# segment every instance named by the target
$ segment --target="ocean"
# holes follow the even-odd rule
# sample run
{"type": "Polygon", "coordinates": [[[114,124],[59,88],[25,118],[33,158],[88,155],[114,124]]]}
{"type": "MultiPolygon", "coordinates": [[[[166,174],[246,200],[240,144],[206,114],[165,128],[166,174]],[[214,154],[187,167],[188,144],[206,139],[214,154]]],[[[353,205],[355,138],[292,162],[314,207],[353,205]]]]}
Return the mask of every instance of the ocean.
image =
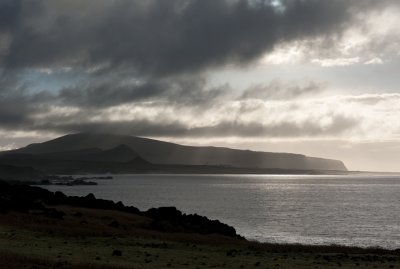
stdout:
{"type": "Polygon", "coordinates": [[[380,247],[390,249],[400,248],[400,175],[387,175],[365,174],[336,176],[304,175],[160,175],[114,175],[114,180],[93,180],[100,184],[96,186],[42,186],[52,191],[59,190],[68,195],[84,196],[91,192],[98,198],[108,199],[137,207],[143,211],[153,207],[174,206],[185,213],[195,213],[219,220],[234,227],[238,233],[250,240],[273,243],[293,243],[319,245],[329,245],[333,244],[366,247],[380,247]]]}

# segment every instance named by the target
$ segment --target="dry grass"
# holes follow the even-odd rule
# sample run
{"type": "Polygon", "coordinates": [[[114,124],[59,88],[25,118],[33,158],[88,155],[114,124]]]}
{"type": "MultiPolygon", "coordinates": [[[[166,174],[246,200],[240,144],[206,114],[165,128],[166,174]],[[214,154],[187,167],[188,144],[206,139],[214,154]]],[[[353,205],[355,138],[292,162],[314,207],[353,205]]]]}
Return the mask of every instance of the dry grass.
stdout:
{"type": "Polygon", "coordinates": [[[0,253],[0,264],[2,269],[47,269],[52,268],[75,269],[123,269],[120,267],[111,266],[103,265],[96,265],[88,263],[74,264],[67,262],[56,262],[41,258],[35,258],[13,253],[0,253]]]}
{"type": "Polygon", "coordinates": [[[147,237],[147,238],[181,242],[219,244],[247,244],[248,242],[225,236],[219,235],[203,235],[192,233],[166,233],[157,231],[150,229],[151,219],[146,217],[123,212],[108,210],[82,208],[62,206],[57,206],[56,209],[65,212],[66,214],[63,220],[48,218],[39,215],[19,213],[3,214],[0,220],[0,225],[7,227],[23,229],[51,234],[55,234],[59,236],[132,236],[147,237]],[[114,220],[121,224],[118,228],[110,227],[110,225],[114,220]]]}
{"type": "Polygon", "coordinates": [[[163,233],[149,229],[150,219],[141,216],[120,212],[69,207],[56,207],[66,213],[64,220],[53,219],[39,215],[15,213],[0,214],[0,268],[35,268],[39,269],[46,268],[145,268],[280,268],[285,269],[338,268],[350,269],[359,268],[400,268],[400,258],[398,252],[382,250],[368,250],[356,248],[348,248],[336,246],[324,247],[293,245],[281,245],[263,244],[215,235],[208,235],[177,233],[163,233]],[[122,252],[122,256],[113,256],[114,249],[122,252]],[[117,227],[110,227],[109,224],[114,221],[118,223],[117,227]]]}

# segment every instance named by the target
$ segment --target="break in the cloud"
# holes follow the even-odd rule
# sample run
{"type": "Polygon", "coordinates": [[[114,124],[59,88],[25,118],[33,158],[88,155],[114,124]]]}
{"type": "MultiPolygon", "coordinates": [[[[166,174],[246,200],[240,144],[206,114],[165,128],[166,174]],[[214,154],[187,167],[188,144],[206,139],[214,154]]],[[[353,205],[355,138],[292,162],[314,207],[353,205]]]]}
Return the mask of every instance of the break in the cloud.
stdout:
{"type": "MultiPolygon", "coordinates": [[[[359,64],[382,64],[386,61],[390,61],[399,56],[400,46],[400,31],[398,27],[400,23],[400,6],[398,1],[375,1],[374,5],[380,5],[380,8],[372,8],[359,10],[353,17],[353,23],[338,35],[324,36],[317,36],[313,38],[303,39],[295,39],[281,46],[275,47],[273,51],[267,52],[264,56],[262,62],[266,64],[282,65],[283,64],[310,63],[325,67],[340,66],[345,66],[359,64]]],[[[372,5],[368,1],[358,1],[372,5]]]]}
{"type": "Polygon", "coordinates": [[[146,101],[120,105],[106,108],[86,108],[49,106],[47,111],[39,111],[31,115],[25,123],[24,128],[34,130],[65,132],[73,132],[94,130],[104,132],[109,130],[146,136],[201,137],[227,137],[291,139],[296,138],[308,139],[314,137],[329,139],[338,138],[358,141],[362,139],[370,140],[375,139],[379,140],[383,137],[394,139],[399,138],[400,126],[397,120],[399,116],[400,94],[374,94],[373,95],[324,97],[313,99],[275,100],[249,99],[237,100],[220,100],[208,105],[206,111],[202,105],[196,109],[191,105],[174,104],[162,101],[146,101]]]}
{"type": "Polygon", "coordinates": [[[296,83],[283,83],[277,80],[273,80],[270,84],[266,85],[259,84],[253,85],[248,88],[244,90],[239,99],[261,99],[265,100],[284,99],[291,99],[310,95],[322,92],[325,86],[320,83],[313,82],[309,82],[305,85],[300,85],[296,83]]]}
{"type": "Polygon", "coordinates": [[[165,1],[150,0],[0,0],[0,120],[1,148],[7,148],[65,133],[87,131],[118,132],[178,140],[242,139],[263,140],[313,140],[346,139],[350,141],[397,139],[400,128],[397,122],[399,99],[398,93],[386,93],[384,87],[372,93],[332,91],[343,78],[321,79],[319,75],[356,66],[389,68],[386,63],[398,61],[400,46],[398,27],[400,11],[398,1],[346,0],[172,0],[165,1]],[[223,69],[239,69],[238,75],[225,77],[223,69]],[[287,66],[296,66],[298,72],[288,71],[287,66]],[[255,72],[261,65],[265,68],[262,74],[255,72]]]}

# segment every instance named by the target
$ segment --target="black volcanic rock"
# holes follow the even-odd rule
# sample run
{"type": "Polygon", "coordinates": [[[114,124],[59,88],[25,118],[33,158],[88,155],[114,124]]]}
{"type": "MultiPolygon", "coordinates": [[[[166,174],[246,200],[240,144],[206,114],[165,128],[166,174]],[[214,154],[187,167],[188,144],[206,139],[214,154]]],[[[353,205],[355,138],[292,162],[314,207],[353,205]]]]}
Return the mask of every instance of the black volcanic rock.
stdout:
{"type": "Polygon", "coordinates": [[[154,219],[165,220],[173,220],[182,218],[182,212],[181,212],[174,207],[162,207],[158,208],[152,208],[145,212],[146,216],[148,216],[154,219]]]}
{"type": "Polygon", "coordinates": [[[232,227],[228,225],[222,223],[217,220],[211,220],[206,217],[195,214],[191,214],[187,215],[178,210],[174,207],[162,207],[158,208],[154,208],[150,209],[143,214],[153,219],[152,227],[155,229],[167,232],[178,232],[182,230],[189,230],[194,231],[201,234],[210,234],[214,233],[229,236],[236,236],[236,230],[232,227]]]}
{"type": "Polygon", "coordinates": [[[77,151],[96,148],[110,153],[117,152],[119,157],[125,160],[129,158],[128,148],[145,160],[153,164],[174,165],[201,165],[228,166],[243,168],[255,168],[282,169],[348,171],[342,161],[310,157],[298,154],[262,152],[215,147],[196,147],[186,146],[149,139],[123,135],[82,133],[77,134],[67,135],[44,143],[32,144],[28,146],[8,153],[40,154],[47,154],[57,152],[77,151]]]}
{"type": "MultiPolygon", "coordinates": [[[[87,208],[113,210],[125,212],[133,214],[145,216],[153,220],[149,228],[169,232],[185,232],[207,234],[218,234],[235,237],[239,237],[234,228],[215,220],[209,220],[208,218],[197,215],[185,215],[174,207],[160,208],[154,208],[144,212],[140,212],[137,208],[130,206],[125,206],[120,202],[115,203],[109,200],[97,199],[92,193],[84,197],[67,196],[60,192],[51,192],[42,188],[25,185],[15,184],[9,184],[0,180],[0,213],[3,214],[9,211],[15,211],[32,214],[40,214],[50,218],[54,218],[63,219],[64,213],[51,207],[57,205],[64,205],[87,208]]],[[[117,229],[120,225],[116,222],[112,222],[108,225],[117,229]]]]}

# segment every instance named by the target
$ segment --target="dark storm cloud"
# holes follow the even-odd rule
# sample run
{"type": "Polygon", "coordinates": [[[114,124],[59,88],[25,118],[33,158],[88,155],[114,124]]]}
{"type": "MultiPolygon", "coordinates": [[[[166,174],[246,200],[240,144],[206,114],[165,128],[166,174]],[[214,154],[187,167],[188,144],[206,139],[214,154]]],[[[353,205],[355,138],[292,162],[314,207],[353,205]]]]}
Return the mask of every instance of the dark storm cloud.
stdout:
{"type": "Polygon", "coordinates": [[[49,101],[53,101],[53,97],[47,93],[39,93],[31,95],[26,94],[22,92],[17,93],[13,92],[12,94],[8,93],[4,94],[0,93],[0,129],[29,129],[35,124],[31,117],[39,113],[46,113],[48,107],[49,101]]]}
{"type": "Polygon", "coordinates": [[[116,79],[112,79],[105,81],[98,82],[93,82],[84,86],[80,85],[63,89],[58,96],[57,100],[61,101],[63,104],[98,108],[105,107],[140,101],[165,101],[169,104],[182,105],[204,105],[217,99],[223,95],[227,90],[228,86],[223,86],[209,89],[207,88],[205,79],[198,77],[187,77],[181,78],[145,81],[146,82],[135,81],[125,82],[127,81],[116,79]]]}
{"type": "MultiPolygon", "coordinates": [[[[209,89],[205,89],[206,80],[196,77],[187,77],[175,80],[146,82],[141,84],[118,82],[117,79],[101,81],[97,83],[92,82],[85,85],[65,88],[58,92],[41,91],[33,92],[29,90],[29,85],[21,82],[21,77],[14,73],[10,73],[6,76],[0,76],[0,129],[21,130],[33,130],[38,129],[51,131],[50,126],[57,126],[64,122],[76,122],[76,126],[82,125],[103,110],[116,105],[150,101],[155,102],[157,106],[182,107],[191,107],[191,109],[204,109],[223,97],[227,90],[228,86],[223,86],[209,89]],[[52,116],[51,107],[78,109],[79,112],[71,117],[67,115],[52,116]],[[58,123],[41,126],[38,122],[37,114],[45,121],[58,123]]],[[[74,128],[68,131],[76,131],[74,128]]],[[[58,127],[53,129],[59,131],[58,127]]]]}
{"type": "Polygon", "coordinates": [[[21,91],[23,91],[22,86],[17,85],[15,76],[10,74],[10,76],[0,76],[0,126],[4,128],[5,127],[13,127],[17,125],[23,124],[26,120],[29,113],[30,112],[28,106],[25,102],[21,102],[24,104],[19,105],[17,104],[21,103],[20,96],[21,91]]]}
{"type": "Polygon", "coordinates": [[[227,121],[221,122],[215,125],[211,125],[200,127],[190,127],[186,124],[176,120],[163,121],[163,122],[144,120],[121,121],[107,122],[102,123],[96,122],[80,122],[70,123],[72,122],[46,123],[40,126],[40,130],[48,130],[62,132],[88,132],[92,131],[97,132],[112,132],[129,134],[141,136],[161,136],[184,137],[285,137],[291,137],[323,135],[336,135],[341,134],[354,127],[358,122],[354,119],[340,116],[336,116],[333,121],[329,126],[323,126],[310,120],[300,124],[288,121],[275,124],[265,124],[254,121],[246,123],[227,121]]]}
{"type": "Polygon", "coordinates": [[[0,129],[21,129],[25,128],[29,129],[32,125],[32,116],[38,113],[45,113],[47,110],[48,103],[54,102],[54,96],[48,92],[41,92],[31,93],[28,89],[29,85],[20,82],[22,77],[16,72],[6,72],[0,75],[0,129]]]}
{"type": "Polygon", "coordinates": [[[1,1],[0,2],[0,30],[10,30],[15,24],[19,18],[18,17],[18,16],[20,12],[21,1],[17,0],[3,0],[1,1]]]}
{"type": "Polygon", "coordinates": [[[61,65],[92,67],[102,65],[110,70],[131,68],[143,75],[163,75],[198,71],[213,66],[218,66],[228,63],[249,63],[274,46],[277,42],[310,37],[322,34],[336,33],[349,22],[351,9],[358,1],[338,0],[334,1],[316,0],[282,0],[283,9],[278,9],[265,1],[183,0],[155,1],[127,0],[99,1],[94,5],[75,4],[76,10],[70,8],[75,6],[63,0],[37,0],[35,9],[28,14],[27,9],[33,5],[32,1],[26,0],[12,4],[2,4],[4,12],[11,10],[1,23],[4,27],[11,24],[15,25],[11,34],[11,42],[3,62],[9,68],[35,67],[48,68],[61,65]]]}
{"type": "MultiPolygon", "coordinates": [[[[337,35],[352,22],[352,15],[378,1],[340,0],[331,1],[321,0],[280,0],[281,6],[271,5],[272,1],[242,0],[96,0],[0,0],[0,104],[0,129],[46,130],[64,132],[92,130],[129,132],[140,135],[203,136],[235,135],[240,136],[318,134],[329,132],[335,133],[337,129],[322,129],[314,124],[298,126],[284,122],[273,126],[256,123],[241,123],[223,120],[203,127],[191,127],[177,119],[165,122],[136,119],[117,122],[98,121],[94,123],[90,117],[104,109],[121,104],[148,101],[165,102],[168,106],[176,108],[182,106],[206,109],[230,90],[228,86],[209,87],[202,71],[231,64],[246,66],[282,42],[337,35]],[[54,70],[68,67],[85,77],[58,91],[42,90],[34,91],[20,79],[25,70],[48,69],[50,73],[54,70]],[[78,108],[79,115],[51,115],[51,106],[78,108]]],[[[301,95],[315,88],[290,88],[286,94],[301,95]]],[[[244,99],[258,94],[259,90],[248,91],[244,99]]],[[[352,121],[338,121],[344,124],[344,131],[352,121]]]]}

